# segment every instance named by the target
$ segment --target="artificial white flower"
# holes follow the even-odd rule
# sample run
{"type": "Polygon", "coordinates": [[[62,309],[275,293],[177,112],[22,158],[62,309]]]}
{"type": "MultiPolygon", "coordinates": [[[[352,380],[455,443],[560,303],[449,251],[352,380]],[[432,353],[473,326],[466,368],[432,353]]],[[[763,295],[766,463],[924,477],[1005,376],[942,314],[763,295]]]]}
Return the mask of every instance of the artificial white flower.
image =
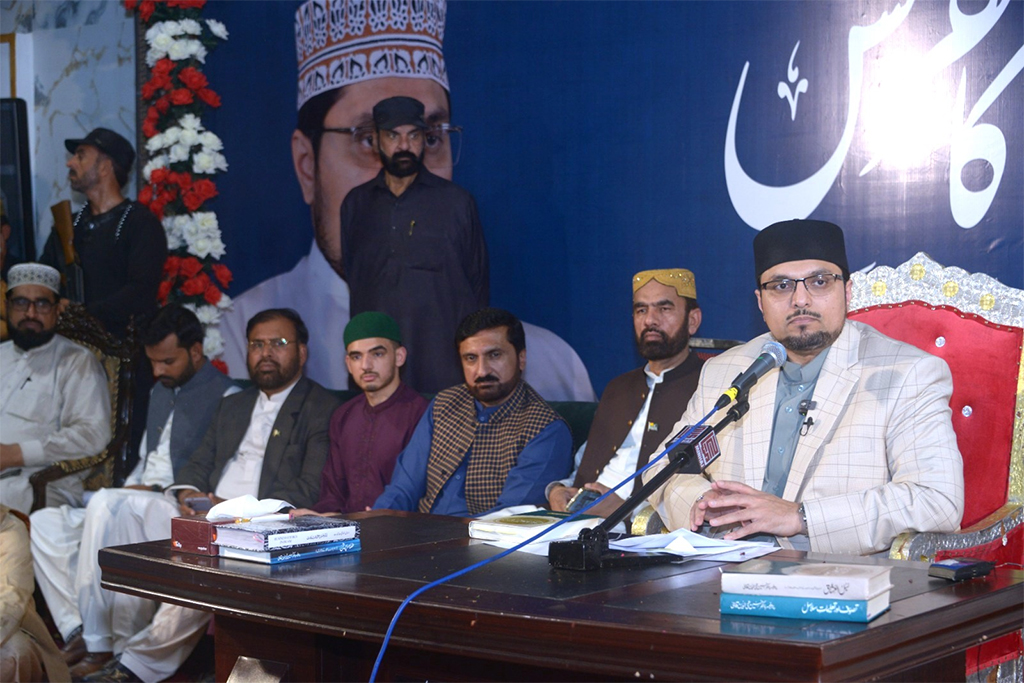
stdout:
{"type": "Polygon", "coordinates": [[[181,61],[187,59],[191,56],[191,46],[188,44],[195,41],[185,40],[178,40],[173,42],[167,49],[167,57],[174,61],[181,61]]]}
{"type": "Polygon", "coordinates": [[[202,31],[201,25],[195,20],[186,18],[181,20],[179,23],[183,33],[191,35],[200,35],[202,31]]]}
{"type": "Polygon", "coordinates": [[[209,153],[202,151],[193,156],[193,173],[198,174],[212,174],[216,169],[216,160],[213,153],[209,153]]]}
{"type": "Polygon", "coordinates": [[[186,246],[186,244],[183,238],[180,234],[168,231],[166,236],[168,245],[168,250],[173,251],[186,246]]]}
{"type": "Polygon", "coordinates": [[[212,244],[209,253],[210,256],[219,261],[226,253],[226,247],[222,240],[218,237],[210,240],[212,244]]]}
{"type": "Polygon", "coordinates": [[[220,21],[212,19],[207,19],[206,22],[213,35],[223,40],[228,40],[228,32],[225,25],[220,21]]]}
{"type": "Polygon", "coordinates": [[[223,149],[223,144],[220,138],[212,132],[207,131],[200,134],[199,139],[204,148],[204,151],[213,152],[219,151],[223,149]]]}
{"type": "Polygon", "coordinates": [[[174,163],[187,160],[190,155],[190,148],[187,146],[179,143],[170,147],[169,154],[169,162],[174,163]]]}
{"type": "Polygon", "coordinates": [[[215,212],[206,211],[204,212],[196,212],[192,214],[192,218],[198,229],[202,231],[206,235],[219,237],[219,223],[215,212]]]}
{"type": "Polygon", "coordinates": [[[202,63],[205,63],[205,58],[207,54],[207,49],[198,41],[192,39],[190,48],[196,60],[202,63]]]}
{"type": "Polygon", "coordinates": [[[147,51],[146,57],[146,61],[147,65],[151,68],[155,65],[158,60],[166,55],[166,52],[152,47],[147,51]]]}
{"type": "Polygon", "coordinates": [[[209,305],[202,305],[197,307],[193,310],[200,322],[205,326],[213,325],[218,323],[222,315],[222,313],[217,307],[209,305]]]}
{"type": "Polygon", "coordinates": [[[165,33],[158,33],[150,43],[151,48],[158,51],[169,54],[171,50],[180,41],[176,41],[173,37],[165,33]]]}
{"type": "Polygon", "coordinates": [[[225,310],[231,307],[232,303],[231,297],[225,293],[222,293],[221,299],[217,302],[217,307],[222,310],[225,310]]]}
{"type": "Polygon", "coordinates": [[[182,130],[190,130],[198,133],[198,132],[203,130],[200,118],[194,114],[189,113],[181,117],[178,122],[182,130]]]}
{"type": "Polygon", "coordinates": [[[165,147],[165,139],[162,133],[158,133],[149,139],[146,143],[146,147],[149,152],[153,153],[165,147]]]}
{"type": "Polygon", "coordinates": [[[218,329],[214,327],[208,327],[205,332],[205,336],[203,346],[204,355],[210,358],[216,357],[222,353],[224,349],[222,337],[218,329]]]}
{"type": "Polygon", "coordinates": [[[187,230],[189,230],[194,222],[190,214],[183,214],[181,215],[177,215],[173,217],[174,225],[175,230],[180,234],[184,235],[187,230]]]}
{"type": "Polygon", "coordinates": [[[172,126],[163,131],[164,146],[168,147],[179,141],[179,139],[182,131],[180,127],[172,126]]]}
{"type": "Polygon", "coordinates": [[[199,139],[198,133],[193,129],[182,127],[179,137],[179,142],[184,145],[190,148],[198,143],[199,139]]]}

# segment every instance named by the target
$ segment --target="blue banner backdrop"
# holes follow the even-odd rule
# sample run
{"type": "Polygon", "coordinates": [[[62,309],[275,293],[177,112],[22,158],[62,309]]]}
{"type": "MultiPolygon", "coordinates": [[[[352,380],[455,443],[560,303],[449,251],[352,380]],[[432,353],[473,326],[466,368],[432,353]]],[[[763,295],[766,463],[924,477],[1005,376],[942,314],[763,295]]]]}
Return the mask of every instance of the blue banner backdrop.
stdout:
{"type": "MultiPolygon", "coordinates": [[[[632,344],[629,276],[642,269],[679,266],[693,269],[704,314],[701,336],[747,339],[765,330],[752,295],[754,280],[750,244],[756,230],[777,219],[808,216],[835,221],[845,229],[851,268],[899,264],[922,249],[941,263],[987,273],[1012,286],[1024,288],[1024,2],[885,2],[454,2],[449,5],[445,40],[454,122],[465,127],[462,157],[454,175],[477,199],[491,255],[492,302],[560,334],[579,352],[599,393],[610,378],[640,363],[632,344]]],[[[208,117],[208,127],[223,137],[231,169],[222,179],[216,203],[237,293],[291,266],[308,252],[313,230],[292,169],[289,141],[295,122],[294,2],[210,2],[207,15],[226,22],[232,38],[212,55],[205,71],[225,103],[208,117]]],[[[312,333],[341,336],[341,330],[316,330],[312,333]]]]}

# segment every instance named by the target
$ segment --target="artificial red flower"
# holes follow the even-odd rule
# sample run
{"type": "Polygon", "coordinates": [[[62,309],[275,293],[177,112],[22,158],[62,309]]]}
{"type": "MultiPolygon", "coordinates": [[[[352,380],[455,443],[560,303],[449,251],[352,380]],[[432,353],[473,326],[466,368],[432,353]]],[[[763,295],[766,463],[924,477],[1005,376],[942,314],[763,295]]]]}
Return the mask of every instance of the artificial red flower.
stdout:
{"type": "Polygon", "coordinates": [[[233,276],[230,270],[226,265],[220,264],[213,264],[212,269],[215,277],[222,287],[227,288],[232,280],[233,276]]]}
{"type": "Polygon", "coordinates": [[[174,255],[169,255],[165,262],[163,269],[164,274],[171,277],[176,277],[180,269],[182,261],[182,258],[174,255]]]}
{"type": "Polygon", "coordinates": [[[153,190],[151,185],[145,185],[140,191],[138,195],[138,201],[145,205],[149,205],[153,198],[153,190]]]}
{"type": "Polygon", "coordinates": [[[156,101],[153,105],[158,112],[162,114],[167,112],[170,106],[170,102],[168,96],[164,95],[156,101]]]}
{"type": "Polygon", "coordinates": [[[172,280],[165,280],[160,283],[157,294],[158,300],[161,304],[165,304],[173,286],[172,280]]]}
{"type": "Polygon", "coordinates": [[[211,89],[207,88],[203,88],[196,93],[201,100],[208,105],[215,108],[221,106],[221,101],[219,95],[211,89]]]}
{"type": "Polygon", "coordinates": [[[154,65],[151,70],[154,75],[164,78],[168,77],[175,67],[175,62],[168,58],[164,57],[157,61],[154,65]]]}
{"type": "Polygon", "coordinates": [[[182,105],[187,105],[193,103],[194,97],[191,91],[185,88],[174,89],[170,94],[170,100],[172,104],[181,106],[182,105]]]}
{"type": "Polygon", "coordinates": [[[202,270],[202,264],[195,256],[190,256],[183,259],[180,264],[180,271],[181,275],[187,278],[195,278],[202,270]]]}
{"type": "Polygon", "coordinates": [[[143,133],[147,138],[151,138],[157,135],[159,132],[154,123],[148,119],[143,122],[143,133]]]}
{"type": "Polygon", "coordinates": [[[139,6],[139,14],[144,22],[148,22],[155,8],[155,0],[143,0],[139,6]]]}
{"type": "Polygon", "coordinates": [[[134,10],[138,4],[138,0],[125,0],[124,4],[127,10],[134,10]]]}
{"type": "Polygon", "coordinates": [[[154,79],[149,80],[142,87],[141,92],[143,99],[147,101],[151,99],[158,90],[160,89],[158,85],[154,83],[154,79]]]}
{"type": "Polygon", "coordinates": [[[165,203],[158,200],[153,200],[149,205],[149,210],[161,221],[163,220],[164,216],[165,203]]]}
{"type": "Polygon", "coordinates": [[[184,9],[195,8],[201,8],[205,4],[206,0],[168,0],[168,7],[180,7],[184,9]]]}
{"type": "Polygon", "coordinates": [[[152,170],[150,177],[150,182],[154,184],[165,184],[168,180],[169,170],[165,167],[160,167],[152,170]]]}
{"type": "Polygon", "coordinates": [[[215,183],[208,179],[200,179],[194,183],[193,188],[202,198],[204,200],[211,199],[218,194],[215,183]]]}
{"type": "Polygon", "coordinates": [[[207,79],[203,74],[193,67],[190,66],[183,69],[178,75],[180,81],[191,90],[196,91],[203,89],[209,84],[207,79]]]}
{"type": "Polygon", "coordinates": [[[226,375],[228,374],[228,367],[226,363],[221,359],[214,359],[210,361],[212,366],[221,372],[226,375]]]}
{"type": "Polygon", "coordinates": [[[206,290],[203,295],[206,302],[211,305],[216,305],[220,300],[222,296],[222,293],[215,285],[211,284],[206,290]]]}
{"type": "Polygon", "coordinates": [[[196,296],[204,294],[211,285],[209,278],[204,272],[195,277],[189,278],[182,284],[180,288],[183,294],[187,296],[196,296]]]}
{"type": "Polygon", "coordinates": [[[186,208],[191,212],[197,211],[201,206],[204,200],[195,192],[190,190],[183,193],[182,200],[186,208]]]}
{"type": "Polygon", "coordinates": [[[184,191],[186,191],[191,188],[192,184],[191,174],[187,172],[170,172],[167,178],[168,182],[177,185],[184,191]]]}

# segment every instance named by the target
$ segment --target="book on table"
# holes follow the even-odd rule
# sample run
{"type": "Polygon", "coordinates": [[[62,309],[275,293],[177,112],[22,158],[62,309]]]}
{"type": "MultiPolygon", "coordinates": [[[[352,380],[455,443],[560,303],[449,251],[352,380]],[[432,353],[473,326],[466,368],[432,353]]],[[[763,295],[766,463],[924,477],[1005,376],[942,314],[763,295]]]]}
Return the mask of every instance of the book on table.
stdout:
{"type": "MultiPolygon", "coordinates": [[[[541,510],[490,519],[471,520],[469,524],[469,537],[489,541],[522,541],[552,527],[570,515],[570,513],[541,510]]],[[[559,529],[559,533],[550,539],[545,536],[540,539],[542,541],[562,538],[567,534],[574,536],[582,529],[595,526],[602,521],[602,518],[590,515],[582,515],[559,529]]]]}
{"type": "Polygon", "coordinates": [[[275,564],[357,552],[361,550],[361,541],[358,537],[353,539],[299,546],[263,551],[241,549],[223,545],[217,546],[220,557],[269,564],[275,564]]]}
{"type": "Polygon", "coordinates": [[[359,521],[308,515],[280,521],[253,521],[222,525],[215,528],[214,543],[219,546],[228,546],[244,550],[265,551],[359,538],[359,521]]]}
{"type": "Polygon", "coordinates": [[[766,558],[759,558],[736,565],[722,568],[721,587],[723,593],[766,596],[782,596],[839,600],[869,600],[891,587],[890,578],[891,566],[801,562],[766,558]]]}
{"type": "Polygon", "coordinates": [[[835,621],[866,622],[870,621],[889,608],[890,591],[886,589],[867,600],[849,600],[784,596],[737,594],[723,592],[720,597],[720,608],[723,615],[739,615],[762,616],[821,621],[835,621]]]}

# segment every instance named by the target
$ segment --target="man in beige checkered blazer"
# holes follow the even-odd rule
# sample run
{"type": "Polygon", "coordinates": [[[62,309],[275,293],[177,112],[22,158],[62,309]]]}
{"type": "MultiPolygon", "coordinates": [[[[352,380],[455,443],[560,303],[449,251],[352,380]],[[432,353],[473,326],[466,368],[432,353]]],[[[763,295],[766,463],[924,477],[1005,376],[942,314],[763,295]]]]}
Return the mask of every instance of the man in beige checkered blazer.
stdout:
{"type": "MultiPolygon", "coordinates": [[[[783,547],[834,553],[866,554],[887,550],[896,536],[906,530],[949,532],[958,529],[964,505],[962,464],[951,422],[952,379],[945,361],[885,336],[864,324],[844,319],[851,290],[842,232],[836,225],[819,221],[793,220],[769,226],[754,239],[757,301],[770,332],[705,363],[698,388],[672,433],[703,418],[738,374],[749,367],[767,340],[776,339],[787,349],[785,366],[770,370],[749,392],[750,413],[718,434],[722,454],[703,475],[677,475],[649,498],[670,528],[698,529],[705,524],[728,539],[775,537],[783,547]]],[[[666,465],[665,458],[649,470],[646,480],[666,465]]]]}

